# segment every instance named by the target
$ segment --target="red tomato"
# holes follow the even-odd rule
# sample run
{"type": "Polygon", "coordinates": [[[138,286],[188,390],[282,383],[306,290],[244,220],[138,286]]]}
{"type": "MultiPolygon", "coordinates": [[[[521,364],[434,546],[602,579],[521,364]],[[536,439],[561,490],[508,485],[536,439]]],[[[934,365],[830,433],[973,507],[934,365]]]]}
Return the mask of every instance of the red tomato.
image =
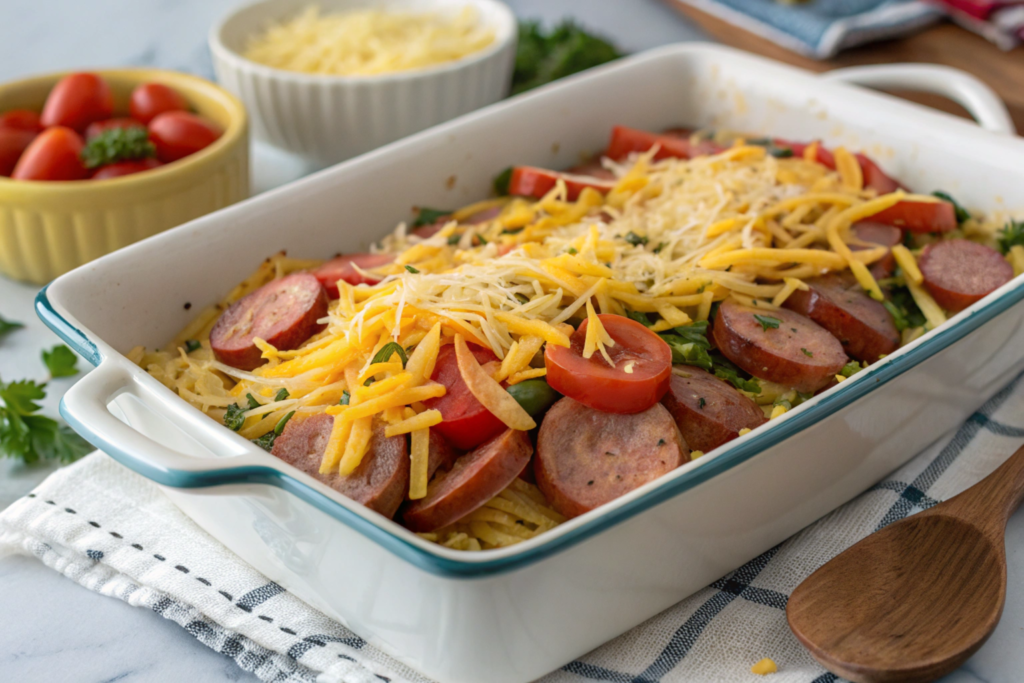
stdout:
{"type": "MultiPolygon", "coordinates": [[[[445,386],[447,391],[444,396],[424,401],[424,405],[429,409],[438,409],[442,414],[443,422],[432,428],[442,435],[455,447],[464,450],[469,450],[506,430],[506,425],[486,409],[471,393],[463,380],[458,367],[454,345],[446,345],[440,349],[432,378],[445,386]]],[[[488,349],[474,344],[467,345],[480,365],[493,361],[497,361],[497,357],[488,349]]]]}
{"type": "Polygon", "coordinates": [[[956,229],[958,225],[954,206],[950,203],[942,201],[930,202],[901,201],[893,206],[869,217],[871,221],[894,226],[913,233],[949,232],[956,229]]]}
{"type": "Polygon", "coordinates": [[[186,157],[207,147],[220,137],[221,132],[213,122],[201,116],[182,111],[170,111],[158,115],[149,124],[150,138],[156,147],[158,159],[167,163],[186,157]]]}
{"type": "Polygon", "coordinates": [[[572,167],[566,171],[567,174],[590,177],[608,180],[614,180],[615,176],[613,172],[603,166],[599,160],[595,160],[572,167]]]}
{"type": "Polygon", "coordinates": [[[604,195],[614,188],[615,182],[592,177],[557,172],[535,167],[517,166],[513,171],[509,185],[509,194],[514,195],[541,198],[554,188],[559,179],[564,180],[567,188],[567,197],[569,201],[575,201],[584,188],[591,187],[604,195]]]}
{"type": "Polygon", "coordinates": [[[0,127],[0,176],[10,176],[22,154],[38,134],[34,131],[0,127]]]}
{"type": "Polygon", "coordinates": [[[129,110],[132,117],[147,124],[160,114],[171,111],[187,111],[189,107],[187,102],[183,96],[168,86],[157,83],[143,83],[135,88],[130,96],[129,110]]]}
{"type": "Polygon", "coordinates": [[[667,343],[640,323],[619,315],[601,314],[599,318],[616,345],[606,349],[615,366],[611,367],[598,351],[589,360],[582,357],[589,320],[585,320],[571,337],[571,344],[569,348],[546,344],[545,355],[548,383],[553,389],[594,409],[606,412],[625,414],[642,412],[657,403],[668,390],[671,374],[672,352],[667,343]],[[624,371],[629,363],[631,372],[624,371]]]}
{"type": "MultiPolygon", "coordinates": [[[[832,170],[836,168],[834,157],[831,151],[819,143],[817,147],[816,161],[820,164],[832,170]]],[[[798,143],[776,138],[773,142],[777,147],[789,147],[793,152],[794,156],[803,158],[806,149],[812,143],[798,143]]]]}
{"type": "Polygon", "coordinates": [[[710,141],[702,141],[694,144],[687,138],[682,138],[675,134],[657,134],[621,126],[613,127],[611,139],[604,155],[616,161],[624,159],[631,153],[646,152],[657,144],[660,148],[653,158],[657,160],[672,158],[688,159],[697,156],[713,154],[723,151],[722,147],[710,141]]]}
{"type": "Polygon", "coordinates": [[[113,112],[113,97],[108,84],[99,76],[89,73],[75,73],[61,79],[51,91],[45,103],[41,117],[43,127],[64,126],[81,133],[94,121],[110,118],[113,112]]]}
{"type": "Polygon", "coordinates": [[[74,131],[67,127],[57,126],[44,131],[35,138],[21,156],[12,174],[12,178],[20,180],[79,180],[87,178],[89,173],[83,164],[80,157],[84,144],[82,138],[74,131]]]}
{"type": "Polygon", "coordinates": [[[861,168],[865,187],[874,189],[880,194],[888,194],[894,192],[902,187],[900,183],[890,177],[868,157],[859,153],[854,155],[858,161],[861,168]]]}
{"type": "Polygon", "coordinates": [[[126,117],[112,118],[91,123],[87,128],[85,132],[85,138],[87,141],[103,133],[113,129],[146,128],[144,124],[135,119],[126,117]]]}
{"type": "Polygon", "coordinates": [[[394,255],[388,254],[350,254],[337,257],[325,263],[310,271],[321,283],[327,291],[330,298],[335,299],[339,297],[339,293],[337,284],[340,279],[351,285],[367,284],[372,285],[379,282],[384,278],[359,272],[356,267],[360,269],[367,270],[379,267],[394,261],[394,255]]]}
{"type": "Polygon", "coordinates": [[[99,168],[90,176],[94,180],[110,179],[133,174],[152,169],[163,165],[158,160],[151,158],[140,160],[124,161],[106,165],[99,168]]]}
{"type": "Polygon", "coordinates": [[[0,115],[0,128],[11,128],[36,132],[42,131],[42,127],[39,114],[28,110],[20,109],[9,111],[0,115]]]}

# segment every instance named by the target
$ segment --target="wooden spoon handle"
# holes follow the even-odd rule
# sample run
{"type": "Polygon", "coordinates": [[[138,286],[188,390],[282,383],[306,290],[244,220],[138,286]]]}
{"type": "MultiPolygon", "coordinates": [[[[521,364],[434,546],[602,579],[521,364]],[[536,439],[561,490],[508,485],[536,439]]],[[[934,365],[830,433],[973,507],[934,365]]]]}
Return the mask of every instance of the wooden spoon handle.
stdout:
{"type": "Polygon", "coordinates": [[[970,521],[1001,540],[1009,518],[1024,501],[1024,446],[1022,446],[999,467],[983,480],[950,500],[945,507],[944,513],[970,521]]]}

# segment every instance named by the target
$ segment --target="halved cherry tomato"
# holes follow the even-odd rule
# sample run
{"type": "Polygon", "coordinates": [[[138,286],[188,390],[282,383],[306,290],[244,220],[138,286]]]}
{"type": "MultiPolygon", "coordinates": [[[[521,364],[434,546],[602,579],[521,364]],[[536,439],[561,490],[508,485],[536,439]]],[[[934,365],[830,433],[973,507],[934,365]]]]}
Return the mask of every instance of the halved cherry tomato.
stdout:
{"type": "Polygon", "coordinates": [[[12,178],[20,180],[80,180],[88,177],[88,172],[80,157],[84,144],[82,138],[71,128],[56,126],[43,131],[31,142],[18,161],[12,174],[12,178]]]}
{"type": "Polygon", "coordinates": [[[893,206],[869,217],[870,221],[894,226],[913,233],[949,232],[955,230],[958,226],[955,209],[951,203],[943,201],[928,202],[908,201],[901,201],[893,206]]]}
{"type": "Polygon", "coordinates": [[[896,191],[902,188],[901,184],[890,177],[868,157],[860,152],[854,155],[858,161],[862,171],[864,187],[874,189],[880,194],[888,194],[896,191]]]}
{"type": "Polygon", "coordinates": [[[723,151],[722,147],[711,141],[701,141],[693,144],[689,138],[682,138],[675,134],[657,134],[621,126],[615,126],[605,156],[617,161],[624,159],[631,153],[645,152],[659,144],[659,151],[655,154],[654,159],[677,158],[689,159],[698,156],[714,154],[723,151]]]}
{"type": "MultiPolygon", "coordinates": [[[[429,409],[438,409],[441,413],[444,421],[432,428],[442,435],[455,447],[464,450],[470,450],[507,429],[504,423],[487,410],[471,393],[462,378],[453,345],[444,345],[439,351],[432,379],[446,387],[446,395],[426,400],[423,404],[429,409]]],[[[467,345],[480,365],[498,360],[491,350],[474,344],[467,345]]]]}
{"type": "Polygon", "coordinates": [[[113,129],[118,129],[139,128],[146,129],[146,125],[133,118],[123,117],[119,117],[93,122],[86,128],[85,137],[87,141],[103,133],[113,129]]]}
{"type": "Polygon", "coordinates": [[[147,124],[160,114],[171,111],[188,111],[188,103],[183,96],[173,89],[165,85],[157,83],[143,83],[136,87],[131,94],[129,105],[129,110],[132,117],[147,124]]]}
{"type": "Polygon", "coordinates": [[[182,111],[170,111],[158,115],[149,124],[150,139],[156,146],[158,158],[165,163],[170,163],[199,151],[210,145],[220,137],[221,132],[215,123],[201,116],[182,111]]]}
{"type": "Polygon", "coordinates": [[[38,132],[13,128],[0,128],[0,176],[10,176],[23,153],[38,134],[38,132]]]}
{"type": "Polygon", "coordinates": [[[0,128],[10,128],[35,132],[40,132],[42,128],[39,114],[29,110],[19,109],[8,111],[0,115],[0,128]]]}
{"type": "Polygon", "coordinates": [[[330,298],[335,299],[339,297],[339,293],[337,284],[340,279],[351,285],[367,284],[372,285],[380,282],[383,278],[367,273],[363,273],[356,269],[368,270],[380,267],[394,261],[394,254],[350,254],[337,257],[325,263],[310,271],[321,283],[325,288],[330,298]]]}
{"type": "Polygon", "coordinates": [[[567,191],[567,199],[574,202],[585,188],[592,188],[603,194],[607,193],[614,188],[615,182],[593,177],[563,173],[535,167],[523,166],[516,166],[513,171],[509,185],[509,193],[513,195],[540,198],[544,196],[555,187],[559,179],[564,180],[567,191]]]}
{"type": "Polygon", "coordinates": [[[595,160],[572,167],[566,171],[567,174],[597,178],[607,180],[615,180],[615,174],[610,170],[604,167],[599,160],[595,160]]]}
{"type": "Polygon", "coordinates": [[[150,158],[140,160],[124,161],[106,165],[99,168],[90,177],[94,180],[110,179],[129,175],[156,168],[162,165],[157,159],[150,158]]]}
{"type": "Polygon", "coordinates": [[[642,412],[657,403],[668,390],[671,373],[672,353],[669,345],[656,334],[636,321],[618,315],[602,314],[597,316],[616,345],[606,348],[615,366],[610,366],[600,352],[595,352],[589,360],[582,357],[589,320],[585,320],[571,337],[571,346],[567,347],[546,344],[545,357],[548,383],[553,389],[590,407],[605,412],[626,414],[642,412]]]}
{"type": "Polygon", "coordinates": [[[112,117],[113,110],[113,98],[109,85],[99,76],[89,73],[76,73],[65,77],[58,82],[51,91],[46,100],[41,117],[41,124],[45,127],[64,126],[82,133],[91,122],[112,117]]]}

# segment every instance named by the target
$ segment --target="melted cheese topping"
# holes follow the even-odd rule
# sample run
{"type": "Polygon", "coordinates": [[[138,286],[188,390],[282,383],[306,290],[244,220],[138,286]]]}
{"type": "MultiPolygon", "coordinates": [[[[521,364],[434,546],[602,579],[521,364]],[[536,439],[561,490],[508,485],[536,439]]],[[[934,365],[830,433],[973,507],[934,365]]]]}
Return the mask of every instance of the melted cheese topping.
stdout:
{"type": "Polygon", "coordinates": [[[247,59],[275,68],[313,74],[345,76],[365,76],[424,68],[461,59],[485,48],[495,40],[494,31],[482,24],[474,7],[468,6],[453,14],[430,13],[422,14],[370,9],[323,15],[317,6],[309,6],[295,18],[271,27],[250,39],[244,55],[247,59]]]}

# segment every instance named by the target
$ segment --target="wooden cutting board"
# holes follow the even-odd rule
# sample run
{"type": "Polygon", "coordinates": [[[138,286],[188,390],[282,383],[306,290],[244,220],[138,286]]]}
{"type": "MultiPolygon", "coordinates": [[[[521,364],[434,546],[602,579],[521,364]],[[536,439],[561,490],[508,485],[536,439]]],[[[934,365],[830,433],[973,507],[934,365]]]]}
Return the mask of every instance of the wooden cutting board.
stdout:
{"type": "MultiPolygon", "coordinates": [[[[841,67],[900,62],[919,62],[946,65],[969,72],[991,86],[1007,105],[1018,131],[1024,134],[1024,46],[1004,52],[983,38],[948,22],[940,23],[907,37],[873,43],[843,51],[833,59],[818,61],[787,50],[766,39],[743,30],[677,0],[663,0],[705,30],[707,34],[718,42],[810,70],[819,72],[841,67]]],[[[966,117],[967,113],[959,106],[943,97],[921,93],[895,92],[898,96],[966,117]]]]}

